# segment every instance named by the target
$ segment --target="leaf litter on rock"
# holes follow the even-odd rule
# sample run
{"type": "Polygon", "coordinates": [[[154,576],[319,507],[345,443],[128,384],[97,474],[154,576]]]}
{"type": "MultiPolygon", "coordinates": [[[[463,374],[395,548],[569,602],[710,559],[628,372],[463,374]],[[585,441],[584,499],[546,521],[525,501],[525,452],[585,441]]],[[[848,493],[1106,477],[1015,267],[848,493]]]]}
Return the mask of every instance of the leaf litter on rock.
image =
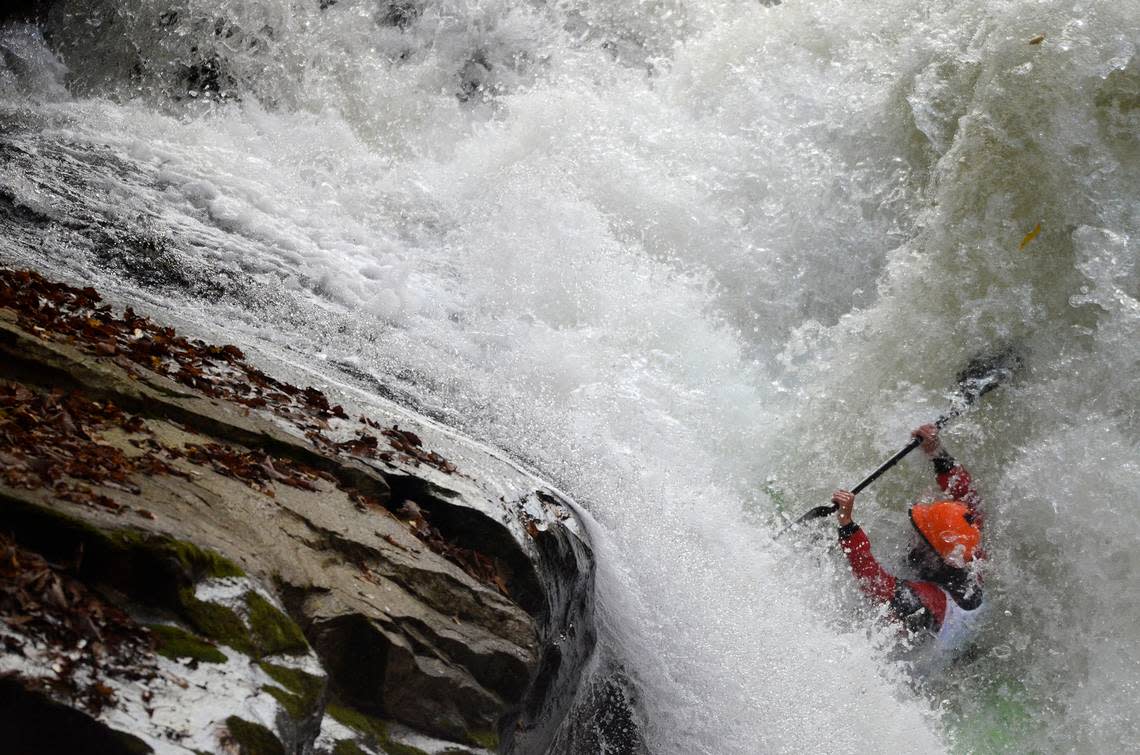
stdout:
{"type": "MultiPolygon", "coordinates": [[[[234,345],[213,345],[179,336],[173,328],[160,326],[127,307],[119,318],[92,287],[77,288],[49,280],[35,271],[0,269],[0,306],[16,311],[19,326],[43,339],[62,342],[99,357],[111,359],[135,379],[140,377],[135,365],[172,379],[209,397],[243,406],[248,410],[265,410],[294,423],[318,449],[333,456],[346,455],[417,466],[424,463],[446,474],[460,474],[455,465],[436,452],[425,450],[418,434],[360,416],[360,424],[379,431],[388,448],[381,448],[380,439],[364,430],[348,441],[334,441],[323,434],[332,419],[349,419],[340,405],[331,405],[325,393],[313,387],[300,388],[274,378],[246,362],[244,353],[234,345]]],[[[166,461],[180,458],[238,480],[271,497],[275,482],[314,493],[318,479],[336,483],[360,509],[393,514],[379,501],[334,480],[329,474],[259,451],[241,451],[219,443],[191,444],[181,451],[149,438],[131,438],[129,442],[144,453],[133,458],[91,436],[112,426],[136,436],[148,433],[144,419],[121,411],[111,403],[99,404],[74,393],[36,393],[17,383],[0,382],[0,461],[6,461],[0,480],[13,487],[49,487],[60,499],[121,513],[128,508],[108,496],[95,492],[86,482],[132,494],[140,492],[132,475],[173,475],[188,479],[192,476],[166,461]]],[[[447,539],[424,518],[407,523],[411,532],[429,547],[477,579],[509,596],[503,570],[495,559],[447,539]]],[[[135,509],[140,517],[154,519],[153,511],[135,509]]]]}

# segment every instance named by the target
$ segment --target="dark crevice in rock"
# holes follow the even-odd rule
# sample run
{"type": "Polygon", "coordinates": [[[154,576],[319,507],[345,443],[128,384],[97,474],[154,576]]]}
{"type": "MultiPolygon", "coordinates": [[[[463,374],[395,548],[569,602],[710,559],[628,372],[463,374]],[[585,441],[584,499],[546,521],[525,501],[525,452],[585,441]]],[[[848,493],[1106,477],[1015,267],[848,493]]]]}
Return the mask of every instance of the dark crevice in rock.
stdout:
{"type": "Polygon", "coordinates": [[[103,755],[142,755],[153,752],[144,742],[128,734],[114,730],[76,709],[53,701],[41,693],[28,690],[15,677],[0,678],[0,749],[8,755],[70,755],[74,753],[99,753],[103,755]]]}
{"type": "Polygon", "coordinates": [[[462,668],[437,652],[430,642],[417,638],[409,625],[388,628],[357,613],[314,622],[309,631],[310,640],[330,675],[332,697],[369,716],[394,719],[438,736],[464,741],[475,731],[492,729],[504,705],[504,701],[469,681],[465,683],[454,672],[462,668]]]}
{"type": "Polygon", "coordinates": [[[0,24],[23,21],[28,22],[38,21],[44,18],[45,14],[52,4],[51,0],[6,0],[0,8],[0,24]]]}
{"type": "Polygon", "coordinates": [[[366,712],[382,715],[387,713],[381,704],[388,666],[391,642],[368,618],[358,614],[341,616],[310,627],[309,639],[329,674],[333,694],[353,707],[366,712]]]}
{"type": "Polygon", "coordinates": [[[232,562],[188,543],[130,530],[106,531],[0,492],[0,525],[22,545],[40,553],[51,562],[72,564],[76,577],[114,602],[146,606],[151,611],[165,612],[164,618],[176,618],[192,625],[200,624],[208,618],[195,613],[201,607],[221,608],[208,604],[196,605],[192,598],[194,584],[204,578],[218,576],[233,576],[242,572],[232,562]]]}
{"type": "Polygon", "coordinates": [[[333,551],[344,556],[344,561],[358,565],[382,559],[383,555],[377,548],[373,548],[357,541],[351,540],[334,531],[320,527],[301,514],[287,509],[282,511],[305,525],[314,537],[310,540],[306,540],[297,535],[291,535],[309,547],[324,551],[333,551]]]}
{"type": "Polygon", "coordinates": [[[414,501],[426,511],[432,524],[457,545],[494,556],[505,564],[508,574],[507,585],[512,599],[529,614],[536,616],[545,610],[546,602],[544,592],[531,560],[505,527],[483,514],[467,507],[450,503],[448,499],[455,498],[458,494],[422,478],[390,473],[384,476],[390,488],[392,502],[414,501]]]}
{"type": "Polygon", "coordinates": [[[264,688],[283,706],[276,719],[276,729],[287,751],[299,753],[308,751],[319,736],[326,705],[329,699],[327,678],[315,676],[298,670],[262,661],[257,665],[281,686],[271,686],[264,688]]]}
{"type": "Polygon", "coordinates": [[[513,654],[502,652],[491,654],[480,654],[472,652],[463,642],[435,634],[427,623],[411,619],[402,622],[402,628],[415,631],[425,649],[437,654],[441,648],[445,653],[444,657],[454,658],[470,671],[475,680],[502,699],[508,701],[521,699],[527,687],[528,674],[526,664],[513,654]]]}

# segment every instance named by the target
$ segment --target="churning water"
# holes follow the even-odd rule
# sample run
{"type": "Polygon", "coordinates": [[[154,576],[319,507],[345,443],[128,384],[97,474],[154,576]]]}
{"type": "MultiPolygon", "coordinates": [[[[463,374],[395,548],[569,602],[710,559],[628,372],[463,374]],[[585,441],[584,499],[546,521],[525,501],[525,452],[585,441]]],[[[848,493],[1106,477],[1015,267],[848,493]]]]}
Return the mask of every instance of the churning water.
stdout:
{"type": "MultiPolygon", "coordinates": [[[[36,26],[12,22],[0,30],[0,258],[86,282],[201,336],[242,344],[266,364],[302,365],[310,380],[366,385],[513,454],[576,498],[595,518],[601,653],[627,677],[643,739],[654,754],[978,750],[1121,752],[1140,743],[1140,269],[1140,3],[1135,0],[791,0],[768,7],[758,1],[699,0],[59,0],[36,26]],[[915,680],[896,659],[827,537],[772,540],[783,518],[854,482],[946,406],[957,369],[974,353],[1012,342],[1027,358],[1024,374],[946,432],[948,444],[973,470],[987,496],[990,622],[974,654],[940,678],[915,680]]],[[[902,465],[861,496],[856,512],[886,562],[902,560],[907,502],[933,485],[925,463],[902,465]]]]}

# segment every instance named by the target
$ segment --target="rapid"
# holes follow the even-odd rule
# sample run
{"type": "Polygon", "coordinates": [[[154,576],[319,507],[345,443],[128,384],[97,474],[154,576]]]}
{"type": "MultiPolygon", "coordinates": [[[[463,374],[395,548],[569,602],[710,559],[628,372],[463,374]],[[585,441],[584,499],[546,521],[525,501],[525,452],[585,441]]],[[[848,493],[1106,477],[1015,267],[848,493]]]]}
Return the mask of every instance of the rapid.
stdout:
{"type": "MultiPolygon", "coordinates": [[[[599,669],[620,669],[643,741],[651,753],[1028,751],[1125,752],[1140,738],[1140,268],[1140,1],[1042,0],[792,0],[772,5],[732,0],[220,0],[59,0],[36,22],[7,21],[0,33],[0,260],[86,283],[194,334],[230,343],[361,404],[395,401],[499,449],[557,485],[587,510],[598,559],[599,669]],[[957,370],[976,353],[1011,344],[1025,357],[1024,373],[947,429],[944,440],[979,480],[987,505],[987,588],[993,616],[971,657],[936,679],[915,679],[853,586],[828,523],[775,541],[784,520],[854,483],[947,406],[957,370]]],[[[929,466],[915,455],[860,496],[855,512],[883,561],[896,566],[906,552],[908,502],[934,488],[929,466]]]]}

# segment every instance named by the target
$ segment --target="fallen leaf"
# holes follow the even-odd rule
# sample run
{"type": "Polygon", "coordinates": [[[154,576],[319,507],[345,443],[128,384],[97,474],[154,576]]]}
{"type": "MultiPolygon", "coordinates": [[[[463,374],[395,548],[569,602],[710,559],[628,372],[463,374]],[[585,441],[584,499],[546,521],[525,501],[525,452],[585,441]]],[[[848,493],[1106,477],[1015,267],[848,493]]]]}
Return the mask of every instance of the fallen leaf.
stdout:
{"type": "Polygon", "coordinates": [[[1023,237],[1018,247],[1019,251],[1022,250],[1037,237],[1041,230],[1041,224],[1037,223],[1033,229],[1023,237]]]}

